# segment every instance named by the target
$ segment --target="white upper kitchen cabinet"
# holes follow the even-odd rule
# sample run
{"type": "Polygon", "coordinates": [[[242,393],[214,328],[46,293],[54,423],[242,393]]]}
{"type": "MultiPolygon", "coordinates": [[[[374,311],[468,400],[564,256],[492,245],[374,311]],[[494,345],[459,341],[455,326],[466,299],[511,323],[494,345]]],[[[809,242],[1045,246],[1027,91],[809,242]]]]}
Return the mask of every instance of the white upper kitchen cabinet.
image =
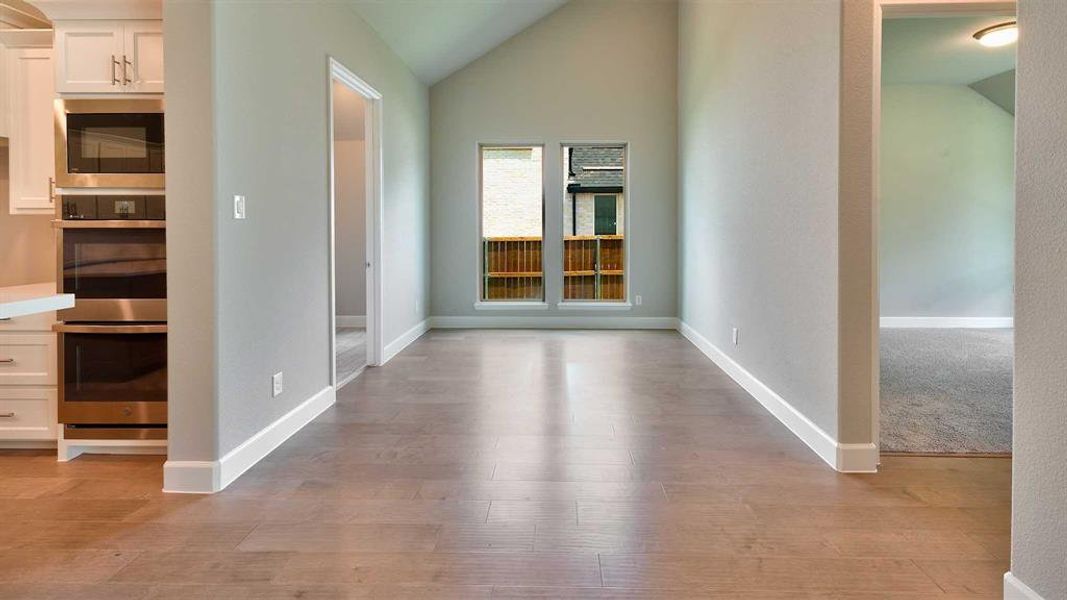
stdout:
{"type": "Polygon", "coordinates": [[[69,20],[55,22],[55,40],[56,60],[55,79],[56,91],[61,94],[104,93],[110,94],[133,93],[163,93],[163,63],[162,20],[69,20]]]}
{"type": "Polygon", "coordinates": [[[127,89],[132,92],[141,93],[164,93],[163,35],[162,21],[156,20],[124,21],[124,56],[127,60],[128,78],[127,89]]]}
{"type": "Polygon", "coordinates": [[[48,214],[54,211],[53,194],[55,155],[55,138],[53,107],[55,97],[52,52],[50,48],[10,48],[6,50],[8,86],[6,91],[10,114],[9,129],[10,192],[9,209],[11,214],[48,214]]]}

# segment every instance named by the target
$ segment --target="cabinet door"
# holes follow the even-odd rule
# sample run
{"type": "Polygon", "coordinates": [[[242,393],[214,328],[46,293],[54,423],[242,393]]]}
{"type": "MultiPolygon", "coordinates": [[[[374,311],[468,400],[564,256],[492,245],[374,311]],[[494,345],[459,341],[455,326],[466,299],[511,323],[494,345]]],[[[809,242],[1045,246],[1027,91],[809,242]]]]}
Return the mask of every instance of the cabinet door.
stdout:
{"type": "Polygon", "coordinates": [[[57,22],[54,41],[56,54],[56,91],[60,93],[121,93],[126,90],[122,80],[123,26],[120,21],[73,20],[57,22]]]}
{"type": "Polygon", "coordinates": [[[57,390],[53,387],[0,387],[0,440],[55,440],[57,433],[57,390]]]}
{"type": "Polygon", "coordinates": [[[10,86],[8,74],[8,51],[5,45],[0,42],[0,137],[9,137],[10,118],[9,99],[10,94],[6,91],[10,86]]]}
{"type": "Polygon", "coordinates": [[[9,148],[10,174],[10,213],[15,214],[52,213],[53,209],[51,188],[55,162],[55,135],[53,118],[54,86],[52,67],[52,49],[8,49],[9,101],[11,113],[9,148]]]}
{"type": "Polygon", "coordinates": [[[124,21],[124,74],[129,82],[126,87],[126,91],[140,93],[163,93],[164,89],[163,36],[162,21],[156,20],[124,21]]]}

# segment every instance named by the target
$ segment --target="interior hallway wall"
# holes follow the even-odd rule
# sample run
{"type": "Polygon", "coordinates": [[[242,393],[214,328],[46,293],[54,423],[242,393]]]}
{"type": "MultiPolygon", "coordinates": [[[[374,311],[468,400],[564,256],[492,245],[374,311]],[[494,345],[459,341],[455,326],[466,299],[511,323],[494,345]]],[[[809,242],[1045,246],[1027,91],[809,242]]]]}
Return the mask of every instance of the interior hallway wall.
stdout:
{"type": "Polygon", "coordinates": [[[899,85],[882,87],[882,119],[880,159],[879,282],[881,315],[892,317],[1010,317],[1012,313],[1013,281],[1014,178],[1014,119],[1008,112],[965,85],[899,85]]]}
{"type": "Polygon", "coordinates": [[[679,180],[680,318],[833,438],[838,424],[838,142],[841,3],[837,1],[780,3],[750,0],[730,2],[682,2],[679,17],[679,180]],[[732,345],[733,327],[740,328],[740,345],[732,345]]]}
{"type": "Polygon", "coordinates": [[[50,215],[13,215],[9,213],[9,160],[10,148],[5,144],[0,146],[0,256],[2,260],[0,267],[0,287],[56,281],[56,260],[55,235],[51,223],[54,217],[50,215]]]}
{"type": "Polygon", "coordinates": [[[1063,567],[1067,553],[1067,453],[1067,372],[1067,151],[1067,78],[1062,67],[1067,61],[1067,3],[1057,0],[1024,0],[1019,3],[1020,38],[1017,69],[1016,262],[1016,285],[1011,574],[1046,599],[1067,598],[1067,570],[1063,567]]]}
{"type": "MultiPolygon", "coordinates": [[[[628,311],[609,313],[613,317],[674,317],[677,313],[677,250],[670,241],[677,238],[676,198],[677,182],[677,6],[674,2],[574,0],[431,88],[433,224],[433,309],[435,316],[475,316],[474,302],[478,294],[481,246],[478,231],[478,143],[544,143],[545,261],[547,311],[505,312],[507,316],[559,317],[555,304],[562,296],[562,247],[564,194],[561,147],[562,142],[629,142],[629,209],[626,226],[629,239],[631,291],[643,296],[643,304],[628,311]]],[[[582,311],[567,310],[567,316],[582,316],[582,311]]]]}
{"type": "Polygon", "coordinates": [[[333,91],[335,120],[334,126],[335,228],[336,314],[343,316],[366,316],[366,247],[365,160],[364,127],[365,109],[363,97],[343,84],[334,81],[333,91]]]}
{"type": "Polygon", "coordinates": [[[171,44],[169,39],[193,36],[174,29],[207,27],[210,34],[202,103],[192,107],[188,97],[168,91],[168,154],[175,143],[180,151],[196,141],[211,160],[210,169],[188,169],[199,160],[190,155],[182,170],[168,170],[168,180],[202,178],[214,184],[207,194],[189,182],[167,198],[169,206],[182,205],[178,220],[167,223],[182,241],[171,249],[191,252],[183,267],[169,278],[170,287],[190,290],[207,278],[196,299],[188,292],[172,296],[172,314],[181,313],[182,341],[198,343],[171,347],[171,379],[198,382],[195,390],[188,384],[171,394],[171,423],[182,422],[174,437],[201,438],[188,427],[195,421],[207,430],[216,423],[215,449],[209,443],[185,444],[170,460],[217,460],[330,385],[328,225],[328,56],[333,56],[383,94],[384,211],[383,220],[384,339],[388,344],[426,319],[429,278],[429,109],[427,88],[348,5],[331,2],[190,2],[167,0],[164,10],[199,11],[197,21],[164,21],[169,73],[175,54],[202,54],[204,45],[171,44]],[[233,220],[232,196],[247,196],[247,220],[233,220]],[[271,374],[284,371],[284,393],[271,397],[271,374]],[[204,249],[191,248],[193,214],[204,249]],[[196,321],[186,308],[207,303],[196,321]]]}

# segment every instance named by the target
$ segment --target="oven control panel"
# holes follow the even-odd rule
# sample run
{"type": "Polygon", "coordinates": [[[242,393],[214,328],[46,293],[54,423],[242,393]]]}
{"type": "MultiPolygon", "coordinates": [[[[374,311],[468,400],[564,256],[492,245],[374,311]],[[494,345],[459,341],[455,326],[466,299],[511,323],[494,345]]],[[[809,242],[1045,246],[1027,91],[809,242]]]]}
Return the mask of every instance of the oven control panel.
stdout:
{"type": "Polygon", "coordinates": [[[63,195],[62,200],[62,219],[67,220],[165,220],[165,197],[161,195],[145,195],[141,196],[125,195],[121,196],[111,195],[63,195]]]}

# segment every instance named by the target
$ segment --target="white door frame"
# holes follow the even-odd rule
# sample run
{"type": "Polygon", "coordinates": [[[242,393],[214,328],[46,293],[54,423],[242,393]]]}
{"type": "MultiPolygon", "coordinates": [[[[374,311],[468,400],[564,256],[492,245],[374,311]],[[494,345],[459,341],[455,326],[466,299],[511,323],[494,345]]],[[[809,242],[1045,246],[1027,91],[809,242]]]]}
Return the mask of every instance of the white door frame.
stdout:
{"type": "Polygon", "coordinates": [[[336,281],[335,232],[334,228],[336,205],[335,191],[336,177],[335,172],[333,82],[339,82],[362,96],[366,101],[365,133],[366,203],[366,255],[367,259],[366,312],[367,366],[381,366],[384,355],[383,326],[384,303],[382,279],[382,255],[384,202],[383,198],[382,124],[382,95],[331,55],[328,59],[327,98],[329,185],[328,236],[329,250],[329,325],[331,386],[337,386],[336,357],[336,281]]]}
{"type": "Polygon", "coordinates": [[[870,132],[872,149],[869,165],[864,165],[870,177],[870,205],[873,217],[869,241],[873,259],[870,263],[872,287],[870,295],[873,341],[870,347],[872,368],[871,401],[871,430],[875,447],[880,450],[880,399],[879,354],[880,318],[879,309],[878,255],[879,169],[879,157],[881,122],[881,99],[882,26],[884,18],[967,16],[965,15],[1015,16],[1017,8],[1016,0],[873,0],[873,34],[871,75],[872,91],[871,117],[873,126],[870,132]]]}

